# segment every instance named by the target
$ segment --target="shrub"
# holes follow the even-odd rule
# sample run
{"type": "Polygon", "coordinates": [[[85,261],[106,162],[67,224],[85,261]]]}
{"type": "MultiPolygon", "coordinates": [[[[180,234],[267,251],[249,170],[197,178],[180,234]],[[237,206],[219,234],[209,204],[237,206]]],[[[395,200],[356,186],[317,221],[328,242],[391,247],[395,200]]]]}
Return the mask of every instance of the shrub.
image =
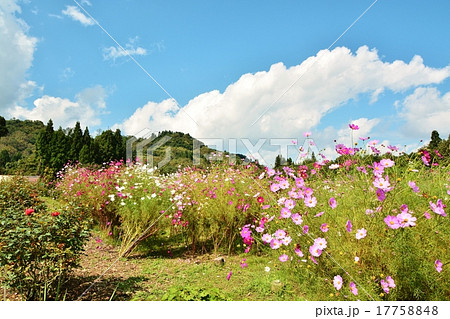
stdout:
{"type": "Polygon", "coordinates": [[[57,299],[60,294],[60,289],[72,269],[78,266],[79,258],[89,234],[88,221],[80,209],[52,211],[39,199],[35,186],[21,178],[15,178],[9,181],[0,182],[0,263],[1,277],[4,285],[18,291],[27,300],[57,299]]]}

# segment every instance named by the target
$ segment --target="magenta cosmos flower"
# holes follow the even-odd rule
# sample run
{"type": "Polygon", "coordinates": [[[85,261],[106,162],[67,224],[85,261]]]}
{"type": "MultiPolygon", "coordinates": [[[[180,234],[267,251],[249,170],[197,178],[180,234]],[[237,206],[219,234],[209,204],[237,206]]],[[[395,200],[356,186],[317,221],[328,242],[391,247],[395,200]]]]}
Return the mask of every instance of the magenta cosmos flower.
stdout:
{"type": "Polygon", "coordinates": [[[333,197],[331,197],[328,202],[330,207],[333,209],[335,209],[337,207],[337,203],[335,198],[333,197]]]}
{"type": "Polygon", "coordinates": [[[358,240],[366,237],[367,233],[367,231],[363,228],[359,229],[358,228],[356,235],[356,239],[358,239],[358,240]]]}
{"type": "Polygon", "coordinates": [[[320,227],[320,230],[323,232],[328,232],[328,229],[329,227],[327,223],[323,223],[320,227]]]}
{"type": "Polygon", "coordinates": [[[351,232],[352,228],[352,224],[350,220],[347,220],[346,227],[347,232],[351,232]]]}
{"type": "Polygon", "coordinates": [[[333,284],[336,289],[339,290],[341,289],[343,284],[343,280],[341,276],[340,275],[336,275],[333,280],[333,284]]]}
{"type": "Polygon", "coordinates": [[[230,280],[232,273],[232,271],[230,271],[227,276],[228,277],[226,277],[228,281],[230,280]]]}
{"type": "Polygon", "coordinates": [[[352,281],[349,285],[350,290],[355,296],[358,295],[358,289],[356,288],[356,284],[353,282],[352,281]]]}
{"type": "Polygon", "coordinates": [[[435,264],[435,269],[440,273],[442,270],[443,262],[442,264],[441,259],[440,261],[439,259],[435,261],[434,266],[435,264]]]}
{"type": "Polygon", "coordinates": [[[349,128],[353,130],[358,130],[359,128],[359,126],[355,124],[349,124],[349,128]]]}
{"type": "Polygon", "coordinates": [[[400,224],[397,217],[395,216],[388,215],[384,220],[388,227],[392,229],[398,229],[400,226],[400,224]]]}

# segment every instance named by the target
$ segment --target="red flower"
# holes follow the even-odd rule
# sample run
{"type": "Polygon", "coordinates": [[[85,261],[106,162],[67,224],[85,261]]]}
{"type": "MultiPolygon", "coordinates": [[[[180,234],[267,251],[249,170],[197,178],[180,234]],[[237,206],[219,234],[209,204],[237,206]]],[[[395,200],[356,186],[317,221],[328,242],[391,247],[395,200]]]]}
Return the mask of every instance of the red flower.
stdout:
{"type": "Polygon", "coordinates": [[[54,213],[53,211],[51,215],[55,217],[60,215],[60,213],[56,211],[54,213]]]}
{"type": "Polygon", "coordinates": [[[30,215],[34,212],[34,209],[33,208],[29,208],[25,210],[25,215],[29,216],[30,215]]]}

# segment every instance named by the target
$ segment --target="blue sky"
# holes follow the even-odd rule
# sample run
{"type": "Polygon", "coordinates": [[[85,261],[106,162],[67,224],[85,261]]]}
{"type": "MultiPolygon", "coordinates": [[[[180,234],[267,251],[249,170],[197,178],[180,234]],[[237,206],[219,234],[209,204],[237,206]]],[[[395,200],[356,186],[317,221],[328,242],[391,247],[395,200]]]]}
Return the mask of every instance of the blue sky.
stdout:
{"type": "MultiPolygon", "coordinates": [[[[317,146],[332,158],[334,141],[350,143],[349,122],[360,126],[354,137],[365,136],[409,150],[415,149],[421,139],[428,141],[432,130],[436,128],[445,139],[450,132],[450,41],[450,2],[445,0],[432,2],[408,0],[298,1],[170,1],[42,0],[36,1],[3,0],[0,5],[0,48],[0,114],[7,118],[37,119],[46,123],[51,116],[56,126],[73,126],[76,120],[93,131],[118,127],[126,134],[136,134],[145,129],[156,131],[167,129],[186,132],[207,142],[217,143],[217,139],[237,138],[238,151],[246,153],[242,139],[249,139],[254,146],[261,137],[268,141],[258,151],[269,163],[279,151],[279,147],[269,143],[270,139],[298,139],[298,144],[303,144],[303,132],[310,131],[317,146]],[[89,17],[88,12],[164,89],[160,87],[89,17]],[[331,44],[372,4],[371,8],[330,48],[331,44]]],[[[227,139],[223,148],[229,149],[227,139]]]]}

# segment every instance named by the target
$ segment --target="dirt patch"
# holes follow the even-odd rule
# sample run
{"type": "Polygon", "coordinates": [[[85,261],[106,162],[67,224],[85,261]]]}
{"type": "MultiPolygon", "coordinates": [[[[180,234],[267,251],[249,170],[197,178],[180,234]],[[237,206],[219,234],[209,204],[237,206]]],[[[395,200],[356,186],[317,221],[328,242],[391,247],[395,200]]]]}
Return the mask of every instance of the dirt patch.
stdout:
{"type": "Polygon", "coordinates": [[[122,259],[117,260],[119,256],[118,248],[104,243],[97,238],[91,238],[87,244],[80,263],[81,267],[75,270],[72,277],[66,285],[66,300],[121,300],[128,299],[130,292],[136,288],[138,283],[147,279],[142,274],[142,270],[137,261],[122,259]]]}

